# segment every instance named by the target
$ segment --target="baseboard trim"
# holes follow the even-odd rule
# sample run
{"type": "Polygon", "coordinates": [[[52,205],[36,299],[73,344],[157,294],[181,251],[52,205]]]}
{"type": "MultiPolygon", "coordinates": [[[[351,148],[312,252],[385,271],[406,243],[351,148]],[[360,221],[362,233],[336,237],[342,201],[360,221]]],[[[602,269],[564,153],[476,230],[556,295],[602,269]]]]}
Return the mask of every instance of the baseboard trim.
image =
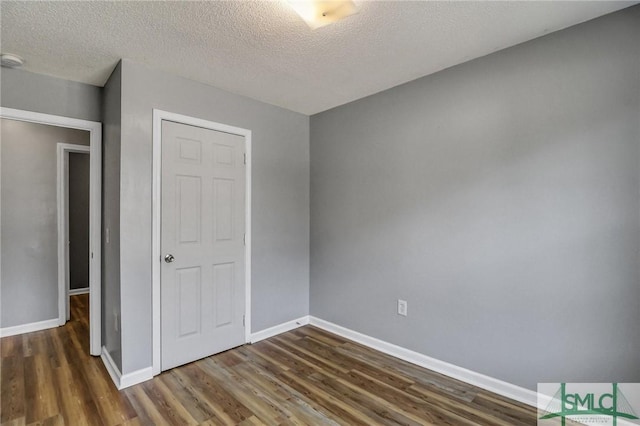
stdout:
{"type": "Polygon", "coordinates": [[[484,389],[537,408],[537,392],[479,373],[457,366],[381,340],[355,331],[315,317],[310,316],[309,323],[314,326],[387,354],[417,365],[484,389]]]}
{"type": "Polygon", "coordinates": [[[120,389],[121,373],[119,369],[113,360],[105,346],[102,345],[101,358],[106,369],[115,385],[117,389],[120,389]]]}
{"type": "Polygon", "coordinates": [[[120,385],[119,389],[123,389],[149,380],[153,379],[152,367],[148,367],[146,368],[140,369],[133,372],[122,375],[120,379],[120,385]]]}
{"type": "Polygon", "coordinates": [[[70,289],[68,293],[70,296],[82,294],[87,294],[90,292],[90,288],[88,287],[86,287],[84,288],[70,289]]]}
{"type": "Polygon", "coordinates": [[[0,328],[0,337],[5,337],[44,330],[47,329],[57,327],[59,326],[59,318],[52,319],[15,326],[0,328]]]}
{"type": "Polygon", "coordinates": [[[103,345],[101,354],[101,358],[109,374],[117,389],[121,390],[134,385],[144,382],[153,378],[151,367],[144,368],[133,372],[132,373],[122,374],[107,350],[103,345]]]}
{"type": "Polygon", "coordinates": [[[305,325],[309,324],[310,316],[304,316],[297,319],[292,320],[251,334],[251,338],[250,343],[254,343],[297,328],[305,325]]]}

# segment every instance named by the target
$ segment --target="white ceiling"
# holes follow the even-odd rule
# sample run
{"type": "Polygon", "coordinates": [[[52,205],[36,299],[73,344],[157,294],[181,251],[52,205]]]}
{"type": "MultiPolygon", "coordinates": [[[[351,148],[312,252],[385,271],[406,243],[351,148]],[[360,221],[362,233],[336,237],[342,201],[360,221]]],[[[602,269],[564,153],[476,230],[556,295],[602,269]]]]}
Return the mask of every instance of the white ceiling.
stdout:
{"type": "Polygon", "coordinates": [[[1,50],[25,57],[25,70],[102,86],[120,57],[126,58],[172,73],[305,114],[317,113],[443,69],[637,3],[605,1],[538,2],[528,1],[471,2],[431,1],[358,1],[359,13],[333,25],[311,31],[285,1],[165,2],[113,2],[91,1],[69,2],[16,2],[1,0],[1,50]]]}

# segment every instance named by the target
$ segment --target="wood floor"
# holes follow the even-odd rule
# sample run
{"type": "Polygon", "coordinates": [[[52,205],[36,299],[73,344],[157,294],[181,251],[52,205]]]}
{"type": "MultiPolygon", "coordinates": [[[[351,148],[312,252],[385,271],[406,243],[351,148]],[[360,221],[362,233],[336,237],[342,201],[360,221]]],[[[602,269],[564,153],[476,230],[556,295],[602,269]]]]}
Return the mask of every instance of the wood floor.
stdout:
{"type": "Polygon", "coordinates": [[[289,424],[300,425],[364,425],[387,424],[418,425],[536,425],[536,411],[532,408],[385,355],[310,326],[300,328],[252,345],[243,346],[166,372],[145,383],[118,392],[99,358],[88,356],[88,296],[82,295],[72,297],[72,319],[63,327],[1,339],[1,425],[263,425],[289,424]]]}

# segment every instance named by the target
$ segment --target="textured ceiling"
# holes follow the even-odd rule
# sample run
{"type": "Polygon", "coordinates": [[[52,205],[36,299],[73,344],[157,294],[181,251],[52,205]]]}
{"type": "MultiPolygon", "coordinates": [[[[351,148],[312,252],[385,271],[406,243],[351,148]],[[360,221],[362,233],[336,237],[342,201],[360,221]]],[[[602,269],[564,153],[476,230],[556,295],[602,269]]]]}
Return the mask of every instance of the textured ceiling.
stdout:
{"type": "Polygon", "coordinates": [[[91,1],[69,2],[16,2],[1,0],[1,50],[22,56],[26,61],[25,70],[102,86],[120,57],[127,58],[172,73],[305,114],[316,113],[440,70],[631,5],[637,2],[548,1],[454,2],[358,1],[359,13],[327,27],[311,31],[285,1],[165,2],[113,2],[91,1]]]}

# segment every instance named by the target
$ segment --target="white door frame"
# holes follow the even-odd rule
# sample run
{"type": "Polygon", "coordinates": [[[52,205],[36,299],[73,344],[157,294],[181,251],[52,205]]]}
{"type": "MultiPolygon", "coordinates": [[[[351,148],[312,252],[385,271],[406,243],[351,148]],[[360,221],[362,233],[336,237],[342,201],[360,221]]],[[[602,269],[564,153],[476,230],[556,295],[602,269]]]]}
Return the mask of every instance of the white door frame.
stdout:
{"type": "Polygon", "coordinates": [[[161,373],[161,302],[160,298],[161,270],[161,205],[162,121],[165,120],[187,125],[243,136],[245,141],[246,162],[245,215],[245,229],[246,233],[245,248],[245,343],[250,342],[251,330],[251,134],[250,130],[244,129],[206,120],[169,112],[153,108],[152,181],[152,301],[153,354],[152,359],[152,372],[154,376],[161,373]]]}
{"type": "MultiPolygon", "coordinates": [[[[34,112],[2,107],[0,111],[0,117],[8,119],[89,131],[90,145],[90,232],[89,238],[90,250],[90,262],[89,266],[90,282],[90,354],[97,356],[101,354],[101,228],[102,158],[102,124],[97,122],[34,112]]],[[[64,324],[66,317],[65,298],[67,292],[58,290],[58,318],[60,325],[64,324]]]]}
{"type": "MultiPolygon", "coordinates": [[[[64,325],[70,318],[70,305],[69,301],[70,289],[70,275],[69,232],[69,153],[90,154],[90,146],[62,143],[57,143],[57,218],[58,240],[58,297],[59,311],[64,310],[64,316],[59,316],[59,325],[64,325]]],[[[89,259],[91,254],[89,251],[89,259]]]]}

